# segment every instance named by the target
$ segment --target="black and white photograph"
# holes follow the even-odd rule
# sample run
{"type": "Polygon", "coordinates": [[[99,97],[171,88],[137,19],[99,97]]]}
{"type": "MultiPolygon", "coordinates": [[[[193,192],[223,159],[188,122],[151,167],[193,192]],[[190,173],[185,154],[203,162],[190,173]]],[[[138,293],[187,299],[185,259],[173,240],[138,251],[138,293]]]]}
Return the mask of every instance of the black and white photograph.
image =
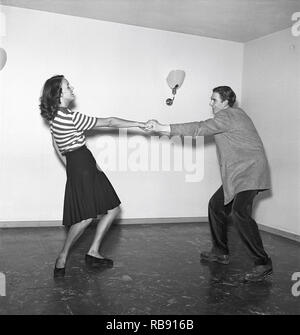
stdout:
{"type": "Polygon", "coordinates": [[[98,328],[106,333],[149,334],[153,332],[200,333],[202,316],[239,315],[300,315],[300,0],[0,0],[0,316],[35,315],[93,315],[105,317],[98,328]]]}

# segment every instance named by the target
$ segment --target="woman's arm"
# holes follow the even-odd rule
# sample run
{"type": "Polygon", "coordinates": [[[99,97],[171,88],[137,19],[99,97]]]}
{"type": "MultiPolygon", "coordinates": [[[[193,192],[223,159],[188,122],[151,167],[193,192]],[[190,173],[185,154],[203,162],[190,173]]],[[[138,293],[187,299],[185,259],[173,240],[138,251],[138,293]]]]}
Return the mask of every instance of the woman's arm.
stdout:
{"type": "Polygon", "coordinates": [[[97,118],[97,121],[95,127],[107,127],[122,128],[139,127],[143,129],[145,128],[145,123],[143,122],[132,121],[118,118],[114,117],[110,117],[106,118],[97,118]]]}
{"type": "Polygon", "coordinates": [[[52,137],[52,142],[57,154],[65,166],[66,166],[66,159],[61,153],[59,150],[57,145],[54,139],[53,134],[52,137]]]}

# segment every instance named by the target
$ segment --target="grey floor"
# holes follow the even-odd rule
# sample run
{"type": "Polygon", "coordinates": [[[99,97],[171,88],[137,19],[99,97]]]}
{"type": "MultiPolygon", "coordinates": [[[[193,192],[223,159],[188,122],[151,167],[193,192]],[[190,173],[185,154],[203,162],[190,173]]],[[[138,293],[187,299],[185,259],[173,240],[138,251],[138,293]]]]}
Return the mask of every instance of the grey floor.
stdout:
{"type": "Polygon", "coordinates": [[[92,269],[86,266],[84,257],[94,233],[95,225],[89,228],[74,247],[68,261],[65,279],[53,280],[54,261],[64,241],[64,231],[62,227],[48,228],[30,228],[0,229],[0,272],[5,275],[6,285],[5,296],[0,296],[0,315],[37,314],[52,314],[56,315],[79,314],[120,315],[165,315],[272,314],[300,314],[300,297],[292,295],[292,276],[294,272],[300,272],[300,247],[299,243],[267,233],[261,232],[265,247],[272,258],[274,267],[274,275],[264,283],[246,284],[240,280],[243,273],[252,266],[234,228],[230,227],[229,244],[232,257],[229,265],[210,264],[200,263],[199,252],[211,248],[208,224],[184,223],[178,224],[134,225],[115,225],[111,227],[103,243],[102,252],[113,259],[115,264],[112,269],[92,269]]]}

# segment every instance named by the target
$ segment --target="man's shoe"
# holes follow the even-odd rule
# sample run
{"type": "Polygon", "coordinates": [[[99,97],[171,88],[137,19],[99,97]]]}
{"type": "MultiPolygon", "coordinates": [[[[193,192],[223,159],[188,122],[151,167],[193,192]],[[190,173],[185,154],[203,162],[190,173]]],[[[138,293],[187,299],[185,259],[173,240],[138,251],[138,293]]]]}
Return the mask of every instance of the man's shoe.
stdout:
{"type": "Polygon", "coordinates": [[[211,252],[201,252],[200,257],[200,259],[206,261],[211,262],[215,262],[227,265],[228,263],[229,265],[229,256],[225,254],[221,255],[216,254],[210,251],[211,252]]]}
{"type": "Polygon", "coordinates": [[[111,268],[113,267],[113,260],[106,258],[100,258],[96,257],[86,254],[85,257],[86,264],[94,267],[95,266],[103,266],[111,268]]]}
{"type": "Polygon", "coordinates": [[[270,258],[266,265],[258,265],[254,267],[252,271],[246,274],[244,278],[244,282],[258,282],[262,281],[266,279],[272,274],[273,271],[272,262],[270,258]]]}

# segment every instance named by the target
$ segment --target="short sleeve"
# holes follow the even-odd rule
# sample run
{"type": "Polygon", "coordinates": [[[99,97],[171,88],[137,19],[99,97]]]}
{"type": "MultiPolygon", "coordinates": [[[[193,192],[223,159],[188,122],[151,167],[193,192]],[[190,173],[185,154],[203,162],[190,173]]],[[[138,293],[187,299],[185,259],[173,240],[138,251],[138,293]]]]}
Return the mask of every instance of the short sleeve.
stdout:
{"type": "Polygon", "coordinates": [[[96,117],[87,116],[87,115],[78,112],[74,112],[73,120],[74,124],[75,127],[80,131],[86,131],[91,129],[96,125],[97,119],[96,117]]]}

